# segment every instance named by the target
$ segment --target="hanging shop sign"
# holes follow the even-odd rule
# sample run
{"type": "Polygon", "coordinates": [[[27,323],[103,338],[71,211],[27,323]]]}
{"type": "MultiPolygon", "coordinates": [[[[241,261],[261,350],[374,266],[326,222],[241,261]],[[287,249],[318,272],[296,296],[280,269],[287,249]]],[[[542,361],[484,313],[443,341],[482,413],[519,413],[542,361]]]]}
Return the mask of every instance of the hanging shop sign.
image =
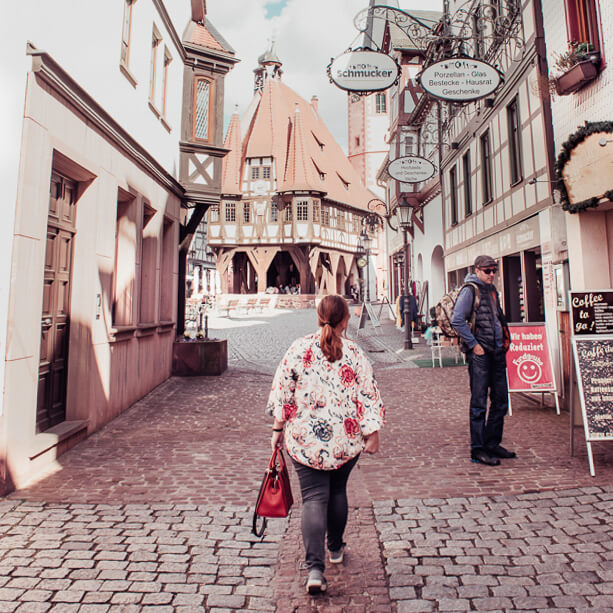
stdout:
{"type": "Polygon", "coordinates": [[[418,76],[422,88],[433,97],[452,102],[470,102],[490,95],[497,89],[502,80],[502,75],[496,68],[485,62],[469,58],[461,58],[457,57],[437,62],[424,69],[418,76]]]}
{"type": "Polygon", "coordinates": [[[388,166],[387,170],[389,175],[394,179],[403,183],[418,183],[430,179],[436,173],[436,167],[428,159],[418,156],[405,156],[393,160],[388,166]]]}
{"type": "Polygon", "coordinates": [[[347,91],[366,94],[373,92],[385,90],[398,81],[400,73],[400,67],[396,60],[384,53],[366,49],[349,50],[331,61],[327,68],[327,73],[331,82],[340,88],[347,91]]]}

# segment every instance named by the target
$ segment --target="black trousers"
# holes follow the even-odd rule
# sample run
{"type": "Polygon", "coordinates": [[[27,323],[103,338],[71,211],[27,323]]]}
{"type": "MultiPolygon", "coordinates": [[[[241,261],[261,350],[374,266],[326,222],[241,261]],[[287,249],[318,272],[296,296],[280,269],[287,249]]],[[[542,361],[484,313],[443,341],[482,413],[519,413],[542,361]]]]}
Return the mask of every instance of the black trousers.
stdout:
{"type": "Polygon", "coordinates": [[[475,355],[472,350],[467,354],[470,382],[471,395],[470,406],[470,423],[471,451],[482,449],[487,450],[500,445],[503,436],[504,418],[508,410],[508,387],[506,373],[506,363],[505,352],[501,349],[493,352],[486,352],[484,356],[475,355]],[[490,400],[489,413],[487,409],[488,391],[490,400]]]}
{"type": "Polygon", "coordinates": [[[357,462],[359,455],[334,470],[318,470],[299,463],[292,459],[300,482],[302,501],[302,533],[306,554],[306,566],[310,569],[318,569],[323,571],[325,567],[325,539],[327,531],[328,551],[338,551],[341,547],[348,514],[348,507],[346,491],[346,485],[351,471],[357,462]]]}

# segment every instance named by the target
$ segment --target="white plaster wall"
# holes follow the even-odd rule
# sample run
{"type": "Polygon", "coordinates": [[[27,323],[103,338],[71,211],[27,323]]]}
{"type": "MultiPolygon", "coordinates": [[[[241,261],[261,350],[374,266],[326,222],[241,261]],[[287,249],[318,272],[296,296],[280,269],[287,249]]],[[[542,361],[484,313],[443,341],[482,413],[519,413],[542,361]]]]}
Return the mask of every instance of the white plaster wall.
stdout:
{"type": "MultiPolygon", "coordinates": [[[[151,0],[137,0],[133,10],[130,70],[138,82],[135,88],[119,70],[124,2],[117,0],[105,2],[61,0],[46,3],[39,0],[22,0],[7,5],[0,21],[0,53],[3,60],[0,64],[0,133],[2,140],[0,151],[0,180],[3,186],[1,206],[2,220],[0,238],[0,380],[4,379],[10,267],[27,72],[31,70],[31,58],[26,55],[26,42],[30,41],[35,47],[49,53],[71,77],[140,143],[147,149],[168,172],[177,177],[178,172],[179,140],[183,74],[183,61],[151,0]],[[162,47],[167,46],[173,58],[169,67],[166,117],[172,131],[167,131],[148,106],[152,31],[154,22],[162,36],[162,47]]],[[[165,3],[180,39],[191,16],[189,0],[182,0],[165,3]]],[[[2,414],[4,390],[0,394],[0,415],[2,414]]]]}

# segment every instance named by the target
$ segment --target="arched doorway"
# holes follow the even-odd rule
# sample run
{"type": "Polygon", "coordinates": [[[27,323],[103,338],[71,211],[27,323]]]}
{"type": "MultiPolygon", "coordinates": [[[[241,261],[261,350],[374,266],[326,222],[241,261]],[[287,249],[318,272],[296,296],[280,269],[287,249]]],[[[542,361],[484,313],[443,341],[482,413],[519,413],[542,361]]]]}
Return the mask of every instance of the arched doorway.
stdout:
{"type": "Polygon", "coordinates": [[[429,288],[429,304],[433,306],[436,305],[445,292],[444,256],[442,246],[437,245],[432,252],[431,261],[431,270],[429,288]]]}
{"type": "Polygon", "coordinates": [[[257,281],[256,272],[245,252],[239,251],[234,254],[232,258],[232,280],[230,289],[232,293],[257,293],[257,281]]]}

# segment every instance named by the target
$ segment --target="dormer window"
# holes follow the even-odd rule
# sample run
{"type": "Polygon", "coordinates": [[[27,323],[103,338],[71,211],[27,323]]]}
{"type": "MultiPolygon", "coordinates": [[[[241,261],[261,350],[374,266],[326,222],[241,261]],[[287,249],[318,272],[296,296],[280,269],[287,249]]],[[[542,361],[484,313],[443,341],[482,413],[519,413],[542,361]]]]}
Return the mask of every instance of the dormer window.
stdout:
{"type": "Polygon", "coordinates": [[[323,142],[312,132],[312,134],[315,140],[321,151],[323,151],[325,146],[323,142]]]}
{"type": "Polygon", "coordinates": [[[325,181],[326,175],[326,173],[321,170],[314,161],[313,164],[314,165],[319,177],[322,182],[325,181]]]}
{"type": "Polygon", "coordinates": [[[349,182],[346,181],[341,175],[337,173],[337,175],[341,181],[343,185],[343,187],[347,190],[349,190],[349,182]]]}

